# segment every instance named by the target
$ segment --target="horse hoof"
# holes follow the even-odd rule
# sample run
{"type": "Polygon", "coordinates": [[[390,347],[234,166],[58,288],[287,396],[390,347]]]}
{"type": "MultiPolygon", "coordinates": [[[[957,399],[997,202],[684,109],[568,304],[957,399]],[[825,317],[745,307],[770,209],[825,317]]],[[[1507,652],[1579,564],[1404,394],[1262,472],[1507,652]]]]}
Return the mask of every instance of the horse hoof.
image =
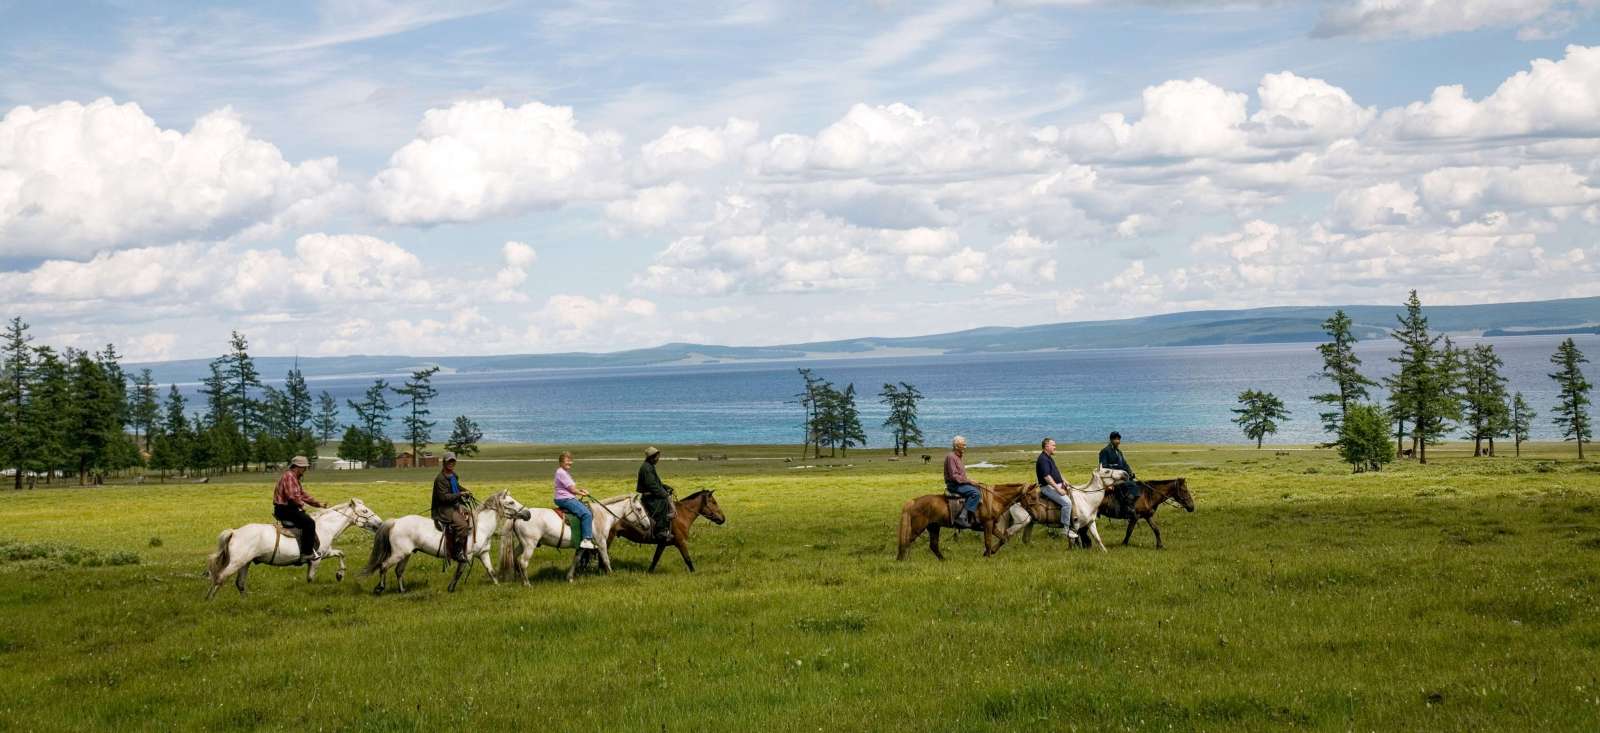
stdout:
{"type": "Polygon", "coordinates": [[[340,571],[336,573],[336,582],[342,582],[345,577],[345,572],[340,571]]]}

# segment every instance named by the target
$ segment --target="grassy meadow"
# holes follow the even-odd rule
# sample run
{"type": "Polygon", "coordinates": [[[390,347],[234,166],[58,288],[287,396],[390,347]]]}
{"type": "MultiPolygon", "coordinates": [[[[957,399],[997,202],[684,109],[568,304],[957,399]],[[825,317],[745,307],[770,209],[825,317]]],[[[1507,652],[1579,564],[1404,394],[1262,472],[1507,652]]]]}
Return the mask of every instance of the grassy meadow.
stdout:
{"type": "MultiPolygon", "coordinates": [[[[651,549],[619,541],[616,574],[564,582],[566,551],[538,550],[533,587],[491,586],[480,570],[453,595],[432,557],[411,563],[408,595],[371,596],[372,579],[355,575],[371,546],[370,534],[353,528],[338,543],[351,555],[351,576],[338,584],[329,564],[311,586],[300,569],[254,568],[248,598],[227,586],[208,604],[201,569],[220,529],[269,518],[272,475],[0,493],[0,729],[302,729],[374,730],[531,728],[560,731],[1322,729],[1596,729],[1600,700],[1600,463],[1573,461],[1571,445],[1524,446],[1524,457],[1472,458],[1461,445],[1430,451],[1431,465],[1402,462],[1381,473],[1353,475],[1328,450],[1129,445],[1128,458],[1145,478],[1187,476],[1198,507],[1191,515],[1170,504],[1158,513],[1168,548],[1159,552],[1145,527],[1123,548],[1121,522],[1101,522],[1110,553],[1075,551],[1039,532],[985,560],[974,534],[946,544],[947,563],[937,562],[922,540],[905,563],[893,561],[898,511],[905,498],[938,490],[941,449],[890,462],[885,451],[855,451],[847,458],[784,461],[792,447],[669,447],[661,475],[681,493],[715,487],[728,524],[695,523],[693,575],[670,550],[656,574],[644,573],[651,549]],[[726,461],[693,461],[703,452],[729,455],[726,461]]],[[[431,470],[313,471],[306,489],[327,502],[359,496],[384,518],[426,511],[431,470]]],[[[554,448],[495,445],[460,467],[464,483],[481,496],[502,487],[528,505],[548,506],[554,448]]],[[[639,453],[634,446],[579,446],[576,478],[599,496],[630,491],[639,453]]],[[[975,447],[967,460],[1005,465],[971,472],[981,481],[1031,480],[1033,449],[975,447]]],[[[1097,446],[1070,445],[1057,456],[1069,480],[1085,480],[1097,446]]]]}

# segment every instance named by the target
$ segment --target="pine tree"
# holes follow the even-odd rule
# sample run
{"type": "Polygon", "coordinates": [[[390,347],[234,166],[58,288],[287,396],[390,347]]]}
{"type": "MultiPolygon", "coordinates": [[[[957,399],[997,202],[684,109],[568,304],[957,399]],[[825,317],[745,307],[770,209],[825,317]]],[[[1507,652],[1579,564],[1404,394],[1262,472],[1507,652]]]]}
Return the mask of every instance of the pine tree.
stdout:
{"type": "Polygon", "coordinates": [[[796,395],[798,403],[803,407],[805,438],[803,443],[801,458],[805,458],[808,451],[814,447],[813,457],[820,457],[821,442],[819,432],[821,425],[820,411],[822,406],[821,402],[827,390],[831,389],[831,384],[814,375],[813,370],[799,367],[798,371],[804,381],[804,390],[796,395]]]}
{"type": "Polygon", "coordinates": [[[351,425],[346,428],[336,453],[338,458],[348,461],[358,461],[364,464],[369,461],[373,453],[373,440],[357,426],[351,425]]]}
{"type": "Polygon", "coordinates": [[[855,390],[852,382],[841,392],[837,393],[836,400],[834,439],[842,455],[847,455],[848,448],[866,445],[866,438],[855,399],[855,390]]]}
{"type": "Polygon", "coordinates": [[[134,431],[134,436],[136,441],[143,437],[144,443],[148,446],[161,412],[156,385],[150,369],[141,369],[140,375],[135,380],[129,408],[129,422],[134,431]]]}
{"type": "Polygon", "coordinates": [[[1406,304],[1406,313],[1398,318],[1400,326],[1391,334],[1401,345],[1400,353],[1389,360],[1397,365],[1396,373],[1383,381],[1390,394],[1389,413],[1401,423],[1398,433],[1403,435],[1405,422],[1410,422],[1414,450],[1420,462],[1426,464],[1426,446],[1448,431],[1449,421],[1459,417],[1459,359],[1452,348],[1439,348],[1439,336],[1431,335],[1416,291],[1412,290],[1406,304]]]}
{"type": "Polygon", "coordinates": [[[226,358],[220,358],[209,362],[209,376],[203,378],[199,392],[205,398],[206,410],[204,421],[207,426],[217,424],[230,409],[229,388],[223,371],[227,363],[226,358]]]}
{"type": "Polygon", "coordinates": [[[1332,392],[1311,396],[1314,401],[1321,402],[1337,408],[1319,414],[1326,432],[1336,437],[1350,406],[1369,397],[1367,387],[1376,386],[1376,382],[1359,373],[1361,361],[1353,349],[1357,341],[1351,330],[1352,321],[1343,310],[1336,310],[1335,314],[1322,324],[1331,339],[1329,343],[1321,344],[1317,348],[1323,359],[1323,375],[1335,384],[1332,392]]]}
{"type": "Polygon", "coordinates": [[[29,344],[32,338],[27,335],[28,325],[19,317],[13,317],[7,326],[0,347],[0,459],[15,471],[14,488],[21,489],[30,440],[28,427],[32,421],[29,414],[30,388],[34,380],[34,353],[29,344]]]}
{"type": "Polygon", "coordinates": [[[347,401],[347,405],[357,413],[357,424],[366,440],[361,460],[371,465],[379,459],[387,427],[391,419],[391,407],[387,401],[386,394],[389,389],[387,382],[381,378],[376,380],[367,390],[361,402],[347,401]]]}
{"type": "Polygon", "coordinates": [[[431,428],[438,423],[426,419],[431,413],[427,406],[437,394],[437,390],[431,385],[431,377],[440,371],[440,367],[434,366],[425,369],[413,371],[410,379],[400,388],[392,389],[395,393],[405,398],[397,407],[410,408],[402,419],[403,436],[410,446],[414,465],[420,465],[421,451],[431,439],[431,428]]]}
{"type": "Polygon", "coordinates": [[[1516,456],[1520,458],[1520,445],[1528,440],[1533,419],[1538,416],[1530,409],[1521,392],[1517,392],[1513,397],[1509,430],[1515,444],[1516,456]]]}
{"type": "Polygon", "coordinates": [[[1359,403],[1350,405],[1341,426],[1341,431],[1336,445],[1341,459],[1352,465],[1353,471],[1358,473],[1368,470],[1379,471],[1383,465],[1392,461],[1396,454],[1388,439],[1387,416],[1377,406],[1359,403]]]}
{"type": "Polygon", "coordinates": [[[68,350],[70,394],[67,449],[72,457],[81,485],[88,484],[91,473],[97,474],[110,466],[114,449],[113,443],[121,436],[121,426],[118,420],[118,410],[110,406],[122,401],[101,363],[83,351],[68,350]]]}
{"type": "Polygon", "coordinates": [[[890,429],[895,455],[908,455],[909,446],[913,441],[920,445],[923,439],[923,435],[918,424],[917,405],[923,395],[912,385],[902,382],[897,386],[886,382],[880,394],[880,402],[888,407],[889,412],[882,426],[890,429]]]}
{"type": "Polygon", "coordinates": [[[287,401],[287,406],[285,426],[287,433],[286,437],[299,446],[312,441],[312,423],[314,418],[312,397],[305,379],[300,369],[296,367],[288,372],[285,381],[284,391],[287,401]]]}
{"type": "MultiPolygon", "coordinates": [[[[239,434],[247,439],[254,438],[262,428],[260,417],[261,403],[252,396],[251,390],[263,387],[259,374],[248,352],[248,342],[245,336],[234,330],[230,336],[229,345],[231,352],[224,359],[223,375],[227,385],[229,406],[234,410],[233,418],[239,434]]],[[[251,451],[245,450],[245,469],[249,470],[249,456],[251,451]]]]}
{"type": "Polygon", "coordinates": [[[71,387],[68,364],[47,345],[35,349],[35,377],[32,390],[27,431],[31,469],[45,473],[47,482],[53,482],[53,478],[69,468],[72,460],[69,450],[72,410],[71,387]]]}
{"type": "Polygon", "coordinates": [[[324,444],[331,441],[339,426],[338,417],[338,406],[337,402],[330,393],[325,390],[318,395],[318,411],[314,419],[314,424],[319,442],[324,444]]]}
{"type": "Polygon", "coordinates": [[[454,421],[452,432],[446,443],[446,450],[455,453],[459,456],[469,456],[477,454],[479,450],[478,442],[482,439],[483,434],[477,423],[465,416],[457,416],[454,421]]]}
{"type": "Polygon", "coordinates": [[[1246,389],[1237,396],[1240,407],[1232,410],[1237,416],[1232,420],[1240,426],[1246,436],[1257,441],[1257,449],[1261,448],[1265,435],[1277,433],[1279,422],[1287,419],[1290,415],[1283,402],[1272,393],[1246,389]]]}
{"type": "Polygon", "coordinates": [[[1553,423],[1562,429],[1562,435],[1565,440],[1577,442],[1579,460],[1584,458],[1583,443],[1592,438],[1592,425],[1587,409],[1591,402],[1589,394],[1592,386],[1583,373],[1580,365],[1589,362],[1577,348],[1573,339],[1569,337],[1563,341],[1549,361],[1559,369],[1548,376],[1558,383],[1559,395],[1553,423]]]}
{"type": "Polygon", "coordinates": [[[1469,436],[1474,440],[1474,456],[1482,455],[1482,442],[1487,439],[1490,444],[1489,454],[1493,455],[1494,437],[1506,435],[1509,419],[1506,387],[1507,379],[1499,372],[1504,364],[1491,344],[1478,344],[1467,355],[1464,366],[1464,390],[1462,404],[1463,419],[1469,436]]]}
{"type": "Polygon", "coordinates": [[[193,438],[186,415],[186,400],[176,386],[171,384],[163,411],[159,434],[156,438],[156,444],[152,450],[152,467],[161,471],[164,480],[166,471],[171,470],[186,473],[191,468],[192,442],[193,438]]]}

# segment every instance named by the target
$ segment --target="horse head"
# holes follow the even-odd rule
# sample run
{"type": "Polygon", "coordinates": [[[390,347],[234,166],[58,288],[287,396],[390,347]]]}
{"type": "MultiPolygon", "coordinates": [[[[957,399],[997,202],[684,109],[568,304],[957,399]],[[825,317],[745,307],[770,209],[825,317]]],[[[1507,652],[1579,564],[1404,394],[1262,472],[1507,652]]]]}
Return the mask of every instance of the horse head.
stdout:
{"type": "Polygon", "coordinates": [[[1020,501],[1029,515],[1037,518],[1043,516],[1046,509],[1041,499],[1040,490],[1038,483],[1030,483],[1022,488],[1020,495],[1020,501]]]}
{"type": "Polygon", "coordinates": [[[375,532],[382,525],[382,519],[358,498],[352,498],[347,503],[356,525],[364,529],[375,532]]]}
{"type": "Polygon", "coordinates": [[[1180,477],[1172,481],[1169,485],[1169,492],[1171,497],[1188,512],[1194,512],[1195,508],[1193,499],[1187,487],[1186,478],[1180,477]]]}
{"type": "Polygon", "coordinates": [[[703,497],[697,513],[718,525],[724,524],[726,519],[714,497],[714,490],[704,490],[696,494],[703,497]]]}
{"type": "Polygon", "coordinates": [[[1109,489],[1118,482],[1128,479],[1128,472],[1119,469],[1101,468],[1096,468],[1092,473],[1091,484],[1100,489],[1109,489]]]}
{"type": "Polygon", "coordinates": [[[496,512],[504,519],[511,520],[521,520],[526,521],[531,519],[531,511],[511,496],[508,491],[501,490],[484,502],[483,506],[496,512]]]}

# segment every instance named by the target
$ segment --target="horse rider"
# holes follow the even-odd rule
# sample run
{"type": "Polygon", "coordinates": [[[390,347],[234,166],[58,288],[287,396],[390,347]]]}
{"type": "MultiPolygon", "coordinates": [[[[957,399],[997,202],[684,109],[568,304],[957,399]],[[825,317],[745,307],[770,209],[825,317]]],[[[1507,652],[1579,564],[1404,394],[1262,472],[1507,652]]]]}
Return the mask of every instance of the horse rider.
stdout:
{"type": "Polygon", "coordinates": [[[295,564],[303,564],[319,560],[324,557],[320,550],[314,521],[304,510],[305,505],[321,508],[328,506],[303,491],[301,479],[309,467],[309,460],[301,454],[291,458],[289,468],[280,478],[276,485],[273,496],[273,515],[284,527],[299,530],[298,538],[300,557],[295,564]]]}
{"type": "Polygon", "coordinates": [[[645,460],[639,470],[635,489],[641,496],[644,507],[651,520],[655,542],[663,543],[673,541],[672,523],[674,490],[660,481],[656,467],[660,457],[660,451],[654,447],[648,447],[645,453],[645,460]]]}
{"type": "Polygon", "coordinates": [[[1140,492],[1139,485],[1135,480],[1135,475],[1120,449],[1121,437],[1119,432],[1114,431],[1109,434],[1109,443],[1099,452],[1098,461],[1100,468],[1120,470],[1126,472],[1126,478],[1118,482],[1115,488],[1120,502],[1131,514],[1140,492]]]}
{"type": "Polygon", "coordinates": [[[573,457],[571,451],[563,451],[558,458],[559,467],[555,470],[554,487],[554,504],[564,511],[580,518],[582,538],[578,548],[585,549],[596,549],[593,540],[593,512],[578,498],[590,496],[586,490],[577,487],[570,473],[573,457]]]}
{"type": "Polygon", "coordinates": [[[963,510],[958,517],[953,518],[953,526],[958,529],[975,529],[977,525],[977,512],[981,496],[979,485],[968,478],[964,464],[964,455],[967,445],[966,439],[958,434],[952,439],[951,450],[946,457],[943,471],[947,492],[963,497],[964,501],[963,510]]]}
{"type": "Polygon", "coordinates": [[[1071,527],[1072,511],[1070,502],[1066,496],[1066,487],[1063,478],[1053,457],[1056,450],[1056,441],[1052,438],[1046,437],[1041,442],[1041,452],[1036,461],[1036,477],[1041,497],[1059,506],[1061,513],[1061,522],[1069,539],[1077,536],[1071,527]]]}
{"type": "Polygon", "coordinates": [[[431,514],[435,525],[444,535],[446,556],[460,563],[467,563],[467,552],[471,527],[470,511],[477,501],[473,495],[461,485],[455,470],[457,458],[453,452],[446,452],[443,457],[441,472],[433,483],[431,514]]]}

